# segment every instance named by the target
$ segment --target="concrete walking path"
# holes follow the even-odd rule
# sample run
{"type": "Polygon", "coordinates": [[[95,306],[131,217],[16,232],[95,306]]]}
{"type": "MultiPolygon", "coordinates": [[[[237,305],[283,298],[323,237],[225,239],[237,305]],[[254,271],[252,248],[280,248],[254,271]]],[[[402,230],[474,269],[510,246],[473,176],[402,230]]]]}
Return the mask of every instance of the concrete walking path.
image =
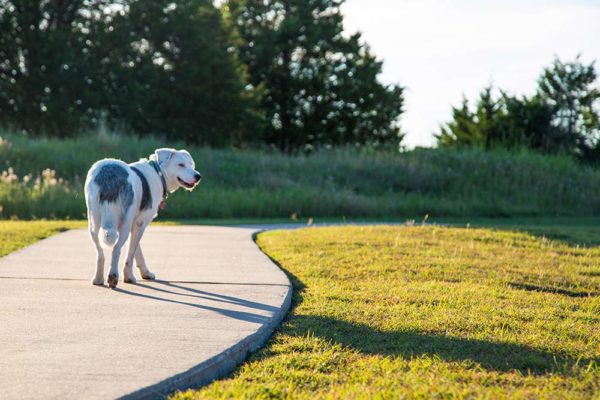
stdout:
{"type": "Polygon", "coordinates": [[[73,230],[56,235],[0,259],[0,399],[56,399],[161,398],[177,389],[204,384],[232,370],[248,353],[264,343],[287,312],[291,301],[291,286],[285,274],[258,249],[251,237],[258,227],[152,226],[147,231],[141,242],[149,268],[157,275],[157,281],[138,280],[137,284],[123,284],[121,275],[117,290],[90,285],[95,265],[95,254],[86,230],[73,230]]]}

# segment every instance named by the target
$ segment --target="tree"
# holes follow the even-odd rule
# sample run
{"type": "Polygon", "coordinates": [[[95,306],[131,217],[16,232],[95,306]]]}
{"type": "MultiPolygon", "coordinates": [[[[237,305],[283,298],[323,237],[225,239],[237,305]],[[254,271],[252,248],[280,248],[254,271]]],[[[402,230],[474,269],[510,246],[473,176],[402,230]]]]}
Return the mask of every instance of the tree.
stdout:
{"type": "Polygon", "coordinates": [[[343,17],[339,9],[344,0],[310,0],[299,2],[288,0],[230,0],[222,7],[237,40],[238,56],[247,69],[249,83],[263,93],[262,105],[267,121],[262,139],[286,152],[322,144],[361,143],[380,143],[401,140],[398,121],[403,105],[402,88],[395,85],[385,86],[377,80],[383,66],[362,42],[358,33],[347,38],[343,32],[343,17]]]}
{"type": "Polygon", "coordinates": [[[445,125],[440,127],[440,134],[435,135],[439,145],[445,147],[453,147],[457,146],[466,147],[476,147],[481,146],[483,142],[480,131],[475,120],[474,114],[470,110],[468,100],[464,95],[461,108],[456,107],[452,107],[452,120],[445,125]]]}
{"type": "Polygon", "coordinates": [[[219,11],[210,0],[160,0],[149,2],[130,0],[88,0],[60,1],[0,0],[0,108],[2,123],[9,123],[35,133],[42,132],[55,135],[75,134],[84,127],[92,125],[102,117],[114,123],[123,123],[137,133],[160,133],[190,142],[221,146],[241,142],[251,131],[254,123],[252,96],[245,88],[219,11]]]}
{"type": "Polygon", "coordinates": [[[501,130],[500,118],[503,113],[503,104],[502,99],[494,99],[493,94],[493,88],[490,86],[481,91],[479,98],[475,106],[475,110],[471,112],[467,98],[463,98],[462,106],[458,108],[453,107],[452,111],[453,119],[446,126],[442,126],[440,134],[436,136],[439,144],[443,146],[448,146],[481,147],[489,149],[506,140],[505,136],[505,132],[501,130]]]}
{"type": "Polygon", "coordinates": [[[127,14],[115,16],[114,30],[105,38],[112,43],[119,43],[111,57],[118,60],[118,75],[120,82],[109,106],[113,116],[128,122],[136,131],[143,132],[153,131],[165,133],[174,138],[183,139],[190,142],[219,146],[234,144],[244,139],[250,126],[251,95],[247,93],[230,49],[231,44],[219,11],[209,0],[181,0],[176,2],[165,0],[149,2],[131,2],[127,14]]]}
{"type": "Polygon", "coordinates": [[[501,91],[497,97],[493,95],[494,89],[490,86],[481,91],[474,112],[470,110],[468,100],[464,98],[461,108],[453,108],[452,120],[441,128],[440,134],[436,135],[439,145],[444,146],[480,147],[485,149],[526,147],[547,152],[556,152],[564,150],[566,145],[564,136],[561,131],[552,125],[553,109],[538,96],[517,98],[501,91]]]}
{"type": "Polygon", "coordinates": [[[593,62],[586,65],[580,61],[580,55],[572,62],[563,63],[557,57],[550,68],[545,68],[538,82],[538,96],[551,106],[554,113],[553,124],[565,133],[570,145],[572,153],[583,154],[598,146],[600,137],[600,93],[596,81],[597,76],[593,62]]]}
{"type": "Polygon", "coordinates": [[[536,95],[530,98],[524,96],[520,98],[511,96],[504,93],[502,99],[504,111],[500,119],[501,130],[506,133],[507,140],[498,143],[499,146],[507,147],[507,145],[514,147],[520,146],[541,151],[545,153],[568,153],[569,144],[566,135],[559,129],[552,124],[554,113],[552,107],[547,104],[543,99],[536,95]]]}
{"type": "Polygon", "coordinates": [[[91,119],[98,104],[94,100],[87,89],[97,73],[90,56],[95,44],[91,35],[102,9],[107,3],[103,1],[56,1],[2,0],[0,4],[0,111],[3,123],[9,123],[33,132],[44,131],[61,135],[73,134],[82,119],[91,119]]]}
{"type": "Polygon", "coordinates": [[[481,92],[474,111],[470,110],[468,102],[465,98],[461,108],[453,108],[452,120],[440,129],[440,133],[436,137],[440,146],[478,146],[488,149],[499,147],[508,148],[525,147],[548,153],[561,153],[570,154],[591,161],[600,161],[600,122],[599,103],[600,93],[595,85],[596,75],[593,64],[585,65],[580,62],[578,57],[574,62],[564,63],[556,59],[551,68],[546,68],[538,81],[538,89],[536,94],[530,97],[515,97],[501,91],[500,96],[494,97],[492,88],[488,87],[481,92]]]}

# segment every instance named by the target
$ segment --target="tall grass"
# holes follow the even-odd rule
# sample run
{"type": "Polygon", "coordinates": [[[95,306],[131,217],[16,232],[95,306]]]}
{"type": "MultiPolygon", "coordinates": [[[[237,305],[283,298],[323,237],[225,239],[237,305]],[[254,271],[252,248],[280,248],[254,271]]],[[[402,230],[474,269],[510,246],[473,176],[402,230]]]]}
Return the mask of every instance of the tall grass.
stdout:
{"type": "MultiPolygon", "coordinates": [[[[291,217],[413,217],[428,214],[434,216],[487,216],[592,215],[600,211],[600,171],[579,164],[565,156],[544,156],[529,152],[423,149],[400,153],[349,148],[322,150],[312,154],[291,156],[269,151],[188,147],[205,179],[192,194],[179,192],[169,198],[167,209],[160,212],[163,218],[232,218],[291,217]]],[[[70,139],[34,139],[4,131],[0,145],[0,170],[6,171],[0,182],[1,218],[82,218],[86,214],[82,188],[86,172],[94,161],[106,157],[119,158],[130,162],[149,155],[158,147],[187,147],[155,137],[143,138],[105,133],[70,139]],[[43,170],[51,170],[52,178],[43,178],[43,170]]]]}

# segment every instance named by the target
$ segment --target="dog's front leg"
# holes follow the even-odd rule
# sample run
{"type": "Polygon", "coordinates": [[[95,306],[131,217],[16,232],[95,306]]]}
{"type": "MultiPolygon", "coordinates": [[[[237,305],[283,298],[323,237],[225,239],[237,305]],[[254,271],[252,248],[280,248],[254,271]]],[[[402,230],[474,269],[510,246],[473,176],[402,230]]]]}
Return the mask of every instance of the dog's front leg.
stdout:
{"type": "Polygon", "coordinates": [[[150,280],[154,280],[155,278],[155,274],[151,272],[148,268],[143,255],[141,247],[141,244],[138,244],[138,247],[135,254],[135,258],[137,266],[143,279],[150,280]]]}
{"type": "Polygon", "coordinates": [[[128,252],[125,264],[123,271],[124,275],[124,282],[129,283],[136,283],[136,279],[133,270],[133,259],[138,250],[140,241],[143,234],[145,230],[145,224],[135,224],[132,229],[128,252]]]}

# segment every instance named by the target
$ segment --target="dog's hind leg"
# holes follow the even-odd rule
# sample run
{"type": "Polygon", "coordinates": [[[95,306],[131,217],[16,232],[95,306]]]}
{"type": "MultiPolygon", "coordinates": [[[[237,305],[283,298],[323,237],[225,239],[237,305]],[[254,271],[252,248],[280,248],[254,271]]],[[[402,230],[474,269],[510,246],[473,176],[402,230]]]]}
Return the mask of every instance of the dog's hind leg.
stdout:
{"type": "Polygon", "coordinates": [[[89,222],[89,229],[90,235],[95,246],[97,254],[97,261],[95,274],[91,284],[98,285],[104,285],[104,268],[105,260],[104,251],[100,243],[98,234],[99,232],[100,225],[99,221],[92,221],[92,217],[90,215],[89,222]]]}
{"type": "Polygon", "coordinates": [[[92,238],[96,248],[97,253],[97,257],[96,262],[97,260],[96,271],[92,283],[100,286],[104,285],[104,271],[105,259],[104,252],[99,242],[99,239],[97,233],[92,233],[92,238]]]}
{"type": "Polygon", "coordinates": [[[133,270],[133,260],[134,256],[138,250],[140,241],[146,227],[143,225],[134,224],[131,231],[131,235],[129,243],[129,247],[125,265],[123,269],[124,278],[124,282],[129,283],[136,283],[136,279],[133,270]]]}
{"type": "Polygon", "coordinates": [[[137,266],[143,279],[150,280],[154,280],[155,278],[155,274],[151,272],[148,268],[143,255],[141,247],[141,244],[138,244],[138,247],[135,254],[135,258],[137,266]]]}

